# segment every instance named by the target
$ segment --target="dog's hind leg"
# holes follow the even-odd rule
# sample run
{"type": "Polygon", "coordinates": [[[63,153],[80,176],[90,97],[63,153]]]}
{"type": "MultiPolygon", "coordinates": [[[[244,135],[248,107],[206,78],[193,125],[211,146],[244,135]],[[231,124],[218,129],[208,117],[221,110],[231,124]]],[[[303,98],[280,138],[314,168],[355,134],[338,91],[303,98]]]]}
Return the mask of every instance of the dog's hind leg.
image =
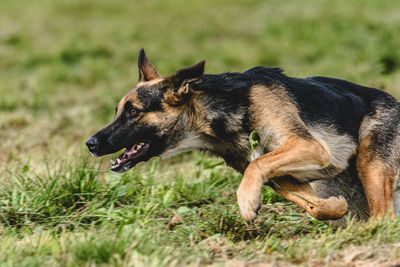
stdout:
{"type": "Polygon", "coordinates": [[[370,211],[370,216],[380,218],[386,215],[394,217],[393,198],[393,193],[395,184],[399,173],[400,165],[400,104],[394,100],[386,99],[384,103],[380,103],[371,117],[366,117],[363,121],[360,128],[360,142],[357,157],[357,167],[358,173],[368,200],[370,211]]]}
{"type": "Polygon", "coordinates": [[[373,142],[372,144],[370,135],[362,139],[359,148],[357,159],[357,169],[367,197],[370,210],[370,216],[378,218],[384,217],[386,214],[392,217],[394,216],[393,201],[393,195],[394,187],[398,173],[398,167],[387,162],[381,158],[382,156],[374,150],[373,142]]]}
{"type": "MultiPolygon", "coordinates": [[[[289,175],[300,170],[305,172],[310,171],[320,170],[326,167],[330,161],[330,153],[319,143],[313,139],[306,140],[299,137],[291,137],[279,148],[269,153],[264,155],[252,162],[250,164],[245,171],[242,181],[237,192],[238,203],[242,217],[247,221],[253,220],[256,216],[260,205],[260,197],[263,184],[269,182],[271,178],[289,175]]],[[[328,205],[326,201],[317,197],[310,186],[306,184],[296,183],[294,187],[292,183],[284,183],[282,189],[288,187],[292,190],[298,191],[299,195],[305,195],[304,199],[310,198],[310,202],[318,202],[321,207],[326,207],[329,211],[321,216],[328,217],[332,210],[328,205]]],[[[305,204],[301,198],[293,198],[293,195],[287,194],[285,190],[281,190],[282,194],[290,200],[296,203],[317,216],[323,213],[311,211],[315,208],[310,208],[305,204]]],[[[341,211],[336,214],[332,214],[332,220],[344,215],[341,211]]],[[[343,205],[343,209],[347,210],[347,205],[344,199],[338,203],[343,205]]]]}
{"type": "Polygon", "coordinates": [[[299,206],[307,212],[313,217],[320,220],[333,220],[342,218],[348,211],[348,207],[347,202],[343,196],[332,196],[326,199],[318,197],[312,188],[309,183],[302,183],[289,176],[275,178],[270,184],[274,190],[288,200],[299,206]]]}

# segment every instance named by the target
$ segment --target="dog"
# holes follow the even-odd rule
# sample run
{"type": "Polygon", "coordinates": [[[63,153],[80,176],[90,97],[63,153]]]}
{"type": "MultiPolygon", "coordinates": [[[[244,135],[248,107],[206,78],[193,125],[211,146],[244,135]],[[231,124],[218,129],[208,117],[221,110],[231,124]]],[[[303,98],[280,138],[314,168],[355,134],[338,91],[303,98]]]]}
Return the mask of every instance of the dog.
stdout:
{"type": "Polygon", "coordinates": [[[260,207],[261,188],[266,184],[272,186],[280,195],[299,206],[315,218],[321,220],[338,220],[348,213],[350,201],[349,194],[341,191],[357,189],[368,216],[379,218],[386,216],[394,216],[393,196],[400,165],[400,103],[388,93],[342,80],[320,76],[301,78],[287,77],[280,68],[255,67],[241,73],[204,74],[205,60],[164,77],[160,75],[141,49],[138,57],[139,83],[118,102],[114,120],[107,126],[88,139],[86,145],[93,156],[100,156],[126,150],[112,163],[111,172],[126,172],[138,163],[156,156],[167,157],[182,152],[197,149],[209,152],[224,159],[228,165],[244,175],[237,191],[237,198],[241,216],[247,221],[254,221],[260,207]],[[255,136],[258,144],[251,149],[249,135],[255,136]],[[336,187],[343,188],[335,191],[336,187]]]}

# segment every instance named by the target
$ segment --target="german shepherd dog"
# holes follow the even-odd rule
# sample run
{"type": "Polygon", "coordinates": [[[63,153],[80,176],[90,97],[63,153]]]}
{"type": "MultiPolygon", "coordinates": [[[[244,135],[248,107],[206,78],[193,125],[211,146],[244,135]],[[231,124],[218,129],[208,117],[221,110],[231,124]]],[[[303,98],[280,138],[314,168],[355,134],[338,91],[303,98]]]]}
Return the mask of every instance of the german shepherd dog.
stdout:
{"type": "Polygon", "coordinates": [[[224,159],[227,164],[244,175],[237,192],[237,198],[241,216],[247,221],[251,221],[256,217],[260,204],[261,190],[264,184],[269,184],[282,196],[298,205],[316,219],[326,220],[342,218],[348,211],[351,200],[342,193],[327,193],[331,185],[344,184],[347,189],[361,188],[370,217],[394,216],[393,199],[394,189],[400,166],[400,103],[387,93],[338,79],[323,77],[294,78],[285,76],[280,68],[255,67],[242,73],[224,73],[216,75],[204,75],[205,61],[177,71],[164,78],[157,71],[147,58],[142,48],[138,57],[139,83],[124,96],[116,107],[116,116],[110,124],[88,139],[86,144],[93,156],[100,156],[126,149],[111,166],[113,172],[126,172],[139,162],[148,160],[154,156],[169,156],[185,151],[196,149],[207,151],[224,159]],[[249,147],[249,136],[253,131],[258,134],[259,144],[254,150],[249,147]],[[340,182],[334,181],[335,176],[340,182]]]}

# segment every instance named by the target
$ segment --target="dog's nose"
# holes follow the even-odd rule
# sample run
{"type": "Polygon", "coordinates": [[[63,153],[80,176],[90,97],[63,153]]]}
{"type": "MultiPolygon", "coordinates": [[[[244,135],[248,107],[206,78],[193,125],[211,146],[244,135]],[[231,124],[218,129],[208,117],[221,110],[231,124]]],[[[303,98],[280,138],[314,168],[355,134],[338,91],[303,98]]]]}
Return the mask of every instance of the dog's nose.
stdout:
{"type": "Polygon", "coordinates": [[[95,137],[93,136],[89,138],[86,142],[86,144],[90,152],[93,156],[97,156],[98,149],[99,145],[99,140],[95,137]]]}

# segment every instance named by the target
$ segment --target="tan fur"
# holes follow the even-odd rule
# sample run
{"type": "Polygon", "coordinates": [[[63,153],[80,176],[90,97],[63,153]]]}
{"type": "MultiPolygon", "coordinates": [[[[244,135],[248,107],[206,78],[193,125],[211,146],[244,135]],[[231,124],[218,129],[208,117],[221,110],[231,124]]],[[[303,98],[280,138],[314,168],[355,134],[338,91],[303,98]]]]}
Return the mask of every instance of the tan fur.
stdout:
{"type": "Polygon", "coordinates": [[[318,169],[314,170],[306,171],[299,169],[299,172],[292,172],[292,175],[300,181],[306,181],[313,178],[330,178],[340,173],[348,167],[349,160],[352,156],[356,154],[357,145],[351,137],[345,134],[343,135],[338,134],[336,130],[332,127],[329,127],[320,125],[316,126],[309,127],[309,130],[312,135],[330,154],[330,158],[329,167],[324,169],[324,173],[321,173],[321,170],[318,169]]]}
{"type": "Polygon", "coordinates": [[[119,105],[121,109],[121,113],[123,109],[125,103],[130,102],[134,105],[133,106],[139,109],[141,109],[144,107],[143,103],[140,102],[137,96],[137,91],[134,89],[133,89],[128,92],[128,94],[123,98],[122,99],[123,103],[120,102],[121,105],[119,105]]]}
{"type": "Polygon", "coordinates": [[[192,92],[189,87],[189,84],[184,84],[186,85],[182,86],[176,90],[172,89],[169,89],[164,92],[163,97],[165,102],[173,106],[177,106],[184,103],[185,100],[192,92]]]}
{"type": "Polygon", "coordinates": [[[262,156],[249,164],[245,172],[237,193],[239,207],[242,215],[245,220],[250,220],[254,219],[256,215],[256,211],[260,204],[260,199],[261,189],[264,183],[275,177],[287,175],[292,175],[292,172],[301,169],[306,171],[325,168],[330,161],[330,155],[323,146],[314,140],[309,141],[298,137],[290,137],[281,147],[269,153],[262,156]]]}
{"type": "Polygon", "coordinates": [[[335,197],[333,196],[326,199],[318,197],[312,188],[309,183],[301,183],[290,177],[286,176],[287,177],[279,177],[273,180],[275,181],[273,186],[277,193],[278,193],[284,197],[288,200],[294,203],[302,208],[315,218],[320,220],[333,219],[337,219],[341,218],[346,214],[348,210],[348,206],[346,201],[343,196],[335,197]]]}
{"type": "Polygon", "coordinates": [[[151,86],[159,83],[163,81],[163,79],[159,78],[153,80],[144,82],[144,81],[139,82],[136,87],[129,91],[128,94],[123,97],[120,101],[117,107],[117,112],[116,117],[118,117],[121,113],[126,102],[131,102],[134,106],[135,107],[140,109],[143,108],[143,103],[141,103],[137,97],[137,92],[136,88],[138,88],[142,86],[151,86]]]}
{"type": "Polygon", "coordinates": [[[142,64],[141,63],[139,67],[140,77],[140,81],[142,82],[146,80],[148,81],[162,78],[162,77],[148,59],[144,56],[142,64]]]}
{"type": "Polygon", "coordinates": [[[164,79],[162,77],[158,77],[160,78],[156,78],[148,81],[140,81],[136,86],[137,88],[143,86],[150,86],[155,85],[163,81],[164,79]]]}
{"type": "Polygon", "coordinates": [[[117,107],[115,118],[119,117],[121,114],[123,110],[123,108],[126,102],[126,99],[129,94],[123,97],[122,98],[118,104],[117,107]]]}
{"type": "Polygon", "coordinates": [[[369,135],[360,141],[357,159],[357,169],[367,197],[370,210],[370,216],[378,218],[384,217],[385,215],[394,216],[393,207],[393,195],[394,185],[398,172],[388,166],[381,160],[373,155],[370,150],[371,142],[371,135],[369,135]]]}
{"type": "Polygon", "coordinates": [[[252,114],[251,120],[254,126],[254,128],[260,136],[260,143],[264,143],[269,139],[267,146],[270,150],[276,149],[282,145],[284,141],[292,135],[292,129],[295,128],[294,122],[301,124],[305,128],[304,124],[301,120],[299,116],[297,107],[291,102],[286,92],[282,87],[276,86],[269,88],[263,86],[257,85],[251,88],[250,97],[250,114],[252,114]]]}

